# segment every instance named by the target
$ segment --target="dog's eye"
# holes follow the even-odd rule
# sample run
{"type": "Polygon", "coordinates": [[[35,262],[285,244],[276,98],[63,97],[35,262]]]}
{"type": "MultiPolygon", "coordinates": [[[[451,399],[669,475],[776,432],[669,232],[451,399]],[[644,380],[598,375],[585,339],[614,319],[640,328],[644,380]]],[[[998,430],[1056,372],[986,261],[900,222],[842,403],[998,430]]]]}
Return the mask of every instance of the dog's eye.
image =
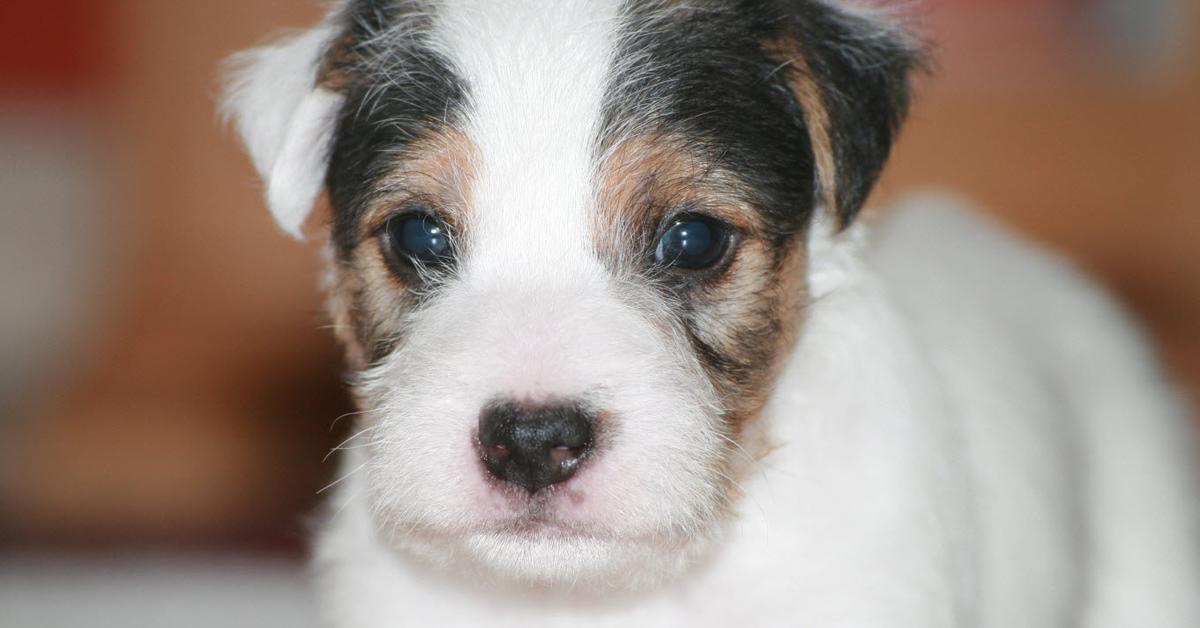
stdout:
{"type": "Polygon", "coordinates": [[[711,218],[697,215],[685,215],[671,222],[660,238],[655,253],[655,259],[660,264],[684,269],[693,270],[709,268],[722,259],[729,245],[731,234],[729,229],[711,218]]]}
{"type": "Polygon", "coordinates": [[[451,256],[451,249],[445,224],[427,213],[411,213],[393,217],[387,221],[386,229],[388,244],[393,252],[398,258],[418,266],[435,267],[449,263],[451,256]]]}

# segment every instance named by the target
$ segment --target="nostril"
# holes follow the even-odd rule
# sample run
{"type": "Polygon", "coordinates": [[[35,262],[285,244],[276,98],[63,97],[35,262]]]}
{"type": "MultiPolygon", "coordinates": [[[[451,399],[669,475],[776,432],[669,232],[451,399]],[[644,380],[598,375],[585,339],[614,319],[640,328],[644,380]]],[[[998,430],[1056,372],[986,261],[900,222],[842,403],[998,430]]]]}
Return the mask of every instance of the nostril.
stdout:
{"type": "Polygon", "coordinates": [[[502,461],[508,457],[510,453],[509,447],[500,443],[485,446],[485,455],[489,460],[502,461]]]}
{"type": "Polygon", "coordinates": [[[536,405],[507,402],[494,404],[485,409],[480,417],[478,434],[482,460],[490,473],[497,478],[523,487],[532,493],[552,484],[565,481],[573,475],[589,452],[592,444],[592,415],[579,404],[536,405]]]}
{"type": "Polygon", "coordinates": [[[575,460],[579,458],[582,452],[582,448],[561,446],[551,448],[550,452],[551,458],[555,461],[561,463],[575,460]]]}

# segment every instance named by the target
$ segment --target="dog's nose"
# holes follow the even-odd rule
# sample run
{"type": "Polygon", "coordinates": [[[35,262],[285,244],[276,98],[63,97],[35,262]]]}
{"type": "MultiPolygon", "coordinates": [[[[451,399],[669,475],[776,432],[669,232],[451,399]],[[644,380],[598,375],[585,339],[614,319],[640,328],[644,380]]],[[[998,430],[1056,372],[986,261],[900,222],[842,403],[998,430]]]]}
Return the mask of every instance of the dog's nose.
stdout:
{"type": "Polygon", "coordinates": [[[493,404],[481,414],[478,435],[482,458],[489,472],[495,477],[522,487],[532,493],[550,485],[568,480],[575,472],[592,447],[592,420],[590,414],[579,405],[565,404],[535,406],[513,403],[493,404]]]}

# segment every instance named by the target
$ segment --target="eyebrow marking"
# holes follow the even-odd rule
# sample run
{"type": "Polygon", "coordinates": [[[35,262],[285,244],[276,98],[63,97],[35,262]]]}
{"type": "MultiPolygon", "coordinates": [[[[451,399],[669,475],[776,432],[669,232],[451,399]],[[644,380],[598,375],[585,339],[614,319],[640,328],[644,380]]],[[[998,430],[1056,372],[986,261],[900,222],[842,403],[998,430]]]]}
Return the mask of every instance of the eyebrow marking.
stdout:
{"type": "Polygon", "coordinates": [[[363,238],[384,224],[397,206],[413,202],[425,203],[450,225],[455,234],[464,234],[474,212],[471,200],[473,187],[478,175],[477,148],[465,133],[452,126],[428,132],[395,153],[393,169],[379,179],[363,213],[361,232],[363,238]]]}

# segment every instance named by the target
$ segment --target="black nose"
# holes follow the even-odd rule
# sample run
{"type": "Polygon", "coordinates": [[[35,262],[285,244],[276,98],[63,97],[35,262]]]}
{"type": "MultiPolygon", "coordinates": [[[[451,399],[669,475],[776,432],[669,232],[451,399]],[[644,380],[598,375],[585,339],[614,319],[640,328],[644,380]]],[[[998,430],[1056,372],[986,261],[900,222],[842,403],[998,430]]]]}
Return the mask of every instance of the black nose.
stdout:
{"type": "Polygon", "coordinates": [[[588,412],[575,404],[535,406],[512,403],[493,404],[482,413],[479,423],[479,442],[484,463],[493,476],[522,487],[532,493],[550,485],[567,480],[575,473],[592,446],[592,420],[588,412]]]}

